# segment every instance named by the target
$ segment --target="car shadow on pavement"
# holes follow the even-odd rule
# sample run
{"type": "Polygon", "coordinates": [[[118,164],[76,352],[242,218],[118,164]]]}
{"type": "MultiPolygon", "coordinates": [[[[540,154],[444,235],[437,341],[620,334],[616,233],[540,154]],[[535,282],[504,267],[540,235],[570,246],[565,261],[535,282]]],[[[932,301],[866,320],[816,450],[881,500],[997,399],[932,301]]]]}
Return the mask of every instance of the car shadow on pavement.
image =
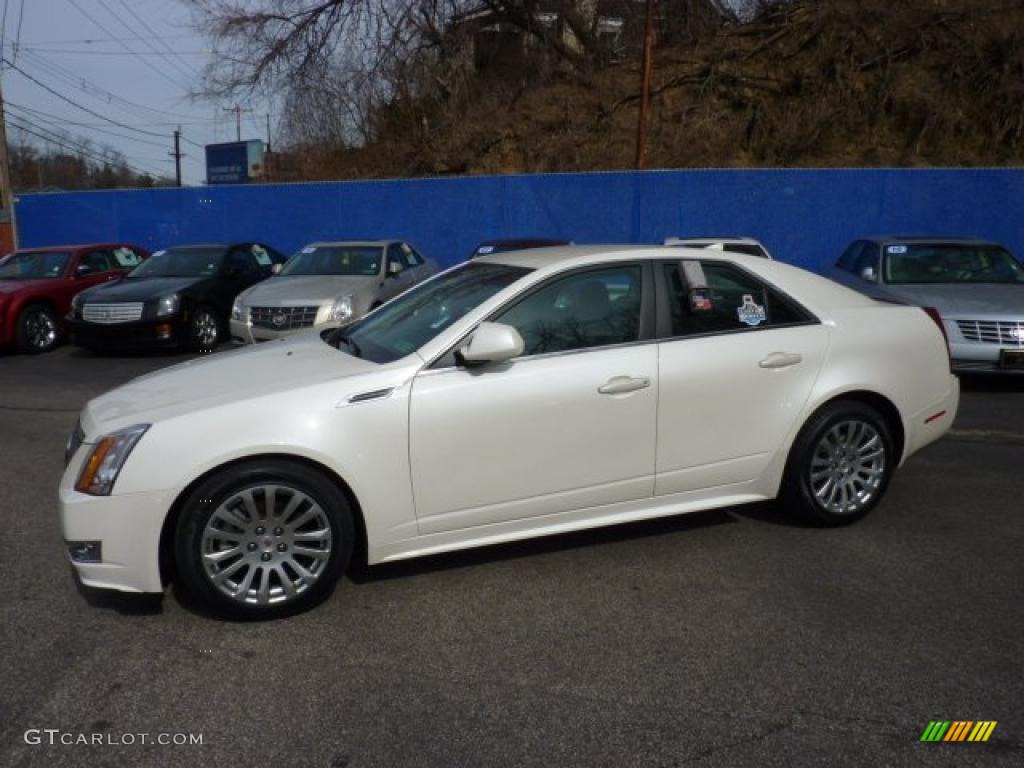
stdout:
{"type": "Polygon", "coordinates": [[[650,520],[626,523],[506,543],[485,546],[394,562],[366,566],[365,553],[358,553],[349,569],[348,576],[356,584],[396,579],[428,573],[475,566],[502,561],[519,559],[628,540],[665,535],[738,522],[730,513],[732,508],[683,514],[650,520]]]}
{"type": "Polygon", "coordinates": [[[76,589],[91,608],[115,611],[123,615],[132,616],[157,615],[163,613],[163,594],[143,593],[130,593],[113,590],[95,588],[83,584],[77,574],[73,574],[76,589]]]}
{"type": "Polygon", "coordinates": [[[959,377],[962,390],[973,392],[1017,392],[1024,393],[1024,375],[1015,374],[999,375],[981,375],[961,374],[959,377]]]}

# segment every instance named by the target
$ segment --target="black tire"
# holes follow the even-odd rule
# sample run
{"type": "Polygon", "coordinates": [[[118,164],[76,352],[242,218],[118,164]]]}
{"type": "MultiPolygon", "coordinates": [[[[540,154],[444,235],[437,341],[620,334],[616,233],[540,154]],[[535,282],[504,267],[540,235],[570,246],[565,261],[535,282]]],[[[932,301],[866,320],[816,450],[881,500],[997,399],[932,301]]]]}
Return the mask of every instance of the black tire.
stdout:
{"type": "Polygon", "coordinates": [[[16,329],[16,345],[19,350],[31,354],[38,354],[50,351],[59,345],[61,339],[60,322],[55,312],[49,307],[39,304],[33,304],[24,308],[18,317],[16,329]]]}
{"type": "Polygon", "coordinates": [[[841,400],[826,405],[812,416],[800,432],[791,449],[779,497],[786,510],[814,524],[825,527],[836,527],[850,524],[864,517],[877,505],[885,493],[899,459],[896,455],[890,427],[877,409],[859,401],[841,400]]]}
{"type": "Polygon", "coordinates": [[[346,498],[339,488],[320,472],[294,461],[267,459],[233,465],[205,480],[184,500],[175,535],[175,555],[178,580],[186,594],[220,615],[257,620],[273,619],[307,610],[330,595],[352,556],[354,533],[353,515],[346,498]],[[270,511],[268,515],[267,486],[276,486],[270,511]],[[296,492],[316,507],[302,501],[289,513],[296,492]],[[255,515],[246,509],[245,497],[249,491],[255,515]],[[233,517],[235,509],[245,512],[238,518],[233,517]],[[233,529],[229,519],[239,522],[233,529]],[[309,550],[324,554],[308,555],[309,550]],[[219,574],[222,587],[215,583],[219,574]]]}
{"type": "Polygon", "coordinates": [[[189,321],[189,330],[188,345],[191,350],[203,352],[211,351],[217,347],[225,336],[225,324],[214,309],[208,306],[202,305],[194,310],[189,321]]]}

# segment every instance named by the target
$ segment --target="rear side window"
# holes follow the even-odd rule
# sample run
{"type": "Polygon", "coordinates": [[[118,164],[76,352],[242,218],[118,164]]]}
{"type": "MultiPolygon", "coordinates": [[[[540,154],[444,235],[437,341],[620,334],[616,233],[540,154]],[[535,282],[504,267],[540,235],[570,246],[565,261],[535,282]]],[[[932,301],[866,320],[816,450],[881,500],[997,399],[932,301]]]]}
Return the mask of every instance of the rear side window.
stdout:
{"type": "Polygon", "coordinates": [[[425,262],[418,252],[406,243],[402,243],[401,248],[409,265],[413,267],[422,265],[425,262]]]}
{"type": "Polygon", "coordinates": [[[668,287],[672,337],[680,337],[738,331],[795,324],[810,321],[810,315],[787,298],[746,272],[728,264],[701,261],[708,287],[707,298],[696,307],[691,299],[689,289],[684,283],[678,264],[668,263],[663,264],[665,283],[668,287]]]}
{"type": "Polygon", "coordinates": [[[141,263],[142,259],[140,255],[131,248],[125,246],[114,249],[113,254],[115,264],[114,269],[131,269],[141,263]]]}
{"type": "Polygon", "coordinates": [[[98,250],[89,252],[81,256],[78,266],[85,266],[94,272],[105,272],[116,268],[112,252],[108,250],[98,250]]]}
{"type": "Polygon", "coordinates": [[[403,270],[409,267],[404,250],[400,244],[394,243],[388,247],[388,259],[389,263],[398,263],[403,270]]]}

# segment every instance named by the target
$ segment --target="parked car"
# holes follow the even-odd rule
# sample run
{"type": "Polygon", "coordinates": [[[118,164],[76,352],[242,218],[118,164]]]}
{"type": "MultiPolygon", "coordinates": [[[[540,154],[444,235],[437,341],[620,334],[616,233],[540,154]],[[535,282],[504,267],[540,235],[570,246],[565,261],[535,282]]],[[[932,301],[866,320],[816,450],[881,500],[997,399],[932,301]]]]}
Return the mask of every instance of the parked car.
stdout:
{"type": "Polygon", "coordinates": [[[94,350],[153,348],[184,346],[195,349],[211,349],[226,337],[228,319],[234,298],[240,292],[271,275],[273,265],[285,263],[287,258],[266,244],[249,242],[232,244],[182,245],[159,251],[118,281],[92,288],[75,296],[69,321],[75,345],[94,350]]]}
{"type": "Polygon", "coordinates": [[[534,238],[520,238],[518,239],[508,239],[486,240],[481,242],[472,251],[469,258],[473,259],[481,256],[520,250],[571,245],[570,241],[558,239],[534,238]]]}
{"type": "Polygon", "coordinates": [[[925,237],[887,236],[857,240],[848,247],[830,273],[831,277],[876,299],[914,304],[926,309],[941,326],[948,339],[954,371],[965,373],[1024,373],[1024,266],[1001,244],[981,240],[925,237]]]}
{"type": "Polygon", "coordinates": [[[273,279],[258,284],[244,291],[235,299],[231,314],[231,336],[237,343],[248,343],[270,340],[290,335],[302,330],[344,324],[357,319],[416,284],[438,273],[437,264],[404,241],[346,241],[312,243],[292,256],[273,279]]]}
{"type": "Polygon", "coordinates": [[[700,248],[761,257],[771,259],[772,257],[767,248],[757,239],[750,237],[743,237],[732,236],[728,237],[710,237],[688,238],[671,237],[664,240],[665,246],[700,248]]]}
{"type": "Polygon", "coordinates": [[[59,488],[63,533],[70,561],[86,586],[159,593],[173,571],[182,589],[221,611],[264,618],[309,606],[329,593],[356,548],[371,564],[547,534],[782,497],[785,507],[823,525],[850,524],[877,506],[899,464],[947,431],[956,413],[959,393],[940,331],[919,308],[875,302],[819,276],[766,259],[693,249],[577,247],[486,256],[462,264],[414,288],[350,326],[205,358],[135,380],[87,403],[67,448],[67,465],[59,488]]]}
{"type": "Polygon", "coordinates": [[[118,278],[142,262],[149,254],[144,248],[126,243],[97,243],[21,249],[5,257],[0,263],[0,346],[16,345],[18,349],[31,353],[46,352],[58,345],[66,333],[64,318],[68,314],[73,296],[84,289],[118,278]]]}

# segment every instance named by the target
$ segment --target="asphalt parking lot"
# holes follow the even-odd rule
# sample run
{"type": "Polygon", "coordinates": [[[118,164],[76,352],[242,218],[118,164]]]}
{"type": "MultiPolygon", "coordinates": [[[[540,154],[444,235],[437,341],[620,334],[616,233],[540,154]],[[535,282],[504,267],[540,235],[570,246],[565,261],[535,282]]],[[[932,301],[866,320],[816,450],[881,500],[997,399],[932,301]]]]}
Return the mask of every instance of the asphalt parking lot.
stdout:
{"type": "Polygon", "coordinates": [[[181,357],[98,358],[64,348],[41,358],[0,354],[0,661],[0,766],[156,765],[423,766],[785,766],[804,765],[939,766],[1024,765],[1024,381],[967,380],[954,433],[907,463],[879,510],[852,528],[824,531],[795,525],[769,507],[740,508],[359,570],[321,608],[275,623],[239,624],[212,620],[180,602],[172,588],[161,602],[79,591],[63,558],[55,495],[65,440],[87,398],[181,357]],[[202,733],[202,745],[28,745],[28,729],[54,729],[73,734],[202,733]],[[934,720],[998,720],[988,743],[920,743],[925,726],[934,720]]]}

